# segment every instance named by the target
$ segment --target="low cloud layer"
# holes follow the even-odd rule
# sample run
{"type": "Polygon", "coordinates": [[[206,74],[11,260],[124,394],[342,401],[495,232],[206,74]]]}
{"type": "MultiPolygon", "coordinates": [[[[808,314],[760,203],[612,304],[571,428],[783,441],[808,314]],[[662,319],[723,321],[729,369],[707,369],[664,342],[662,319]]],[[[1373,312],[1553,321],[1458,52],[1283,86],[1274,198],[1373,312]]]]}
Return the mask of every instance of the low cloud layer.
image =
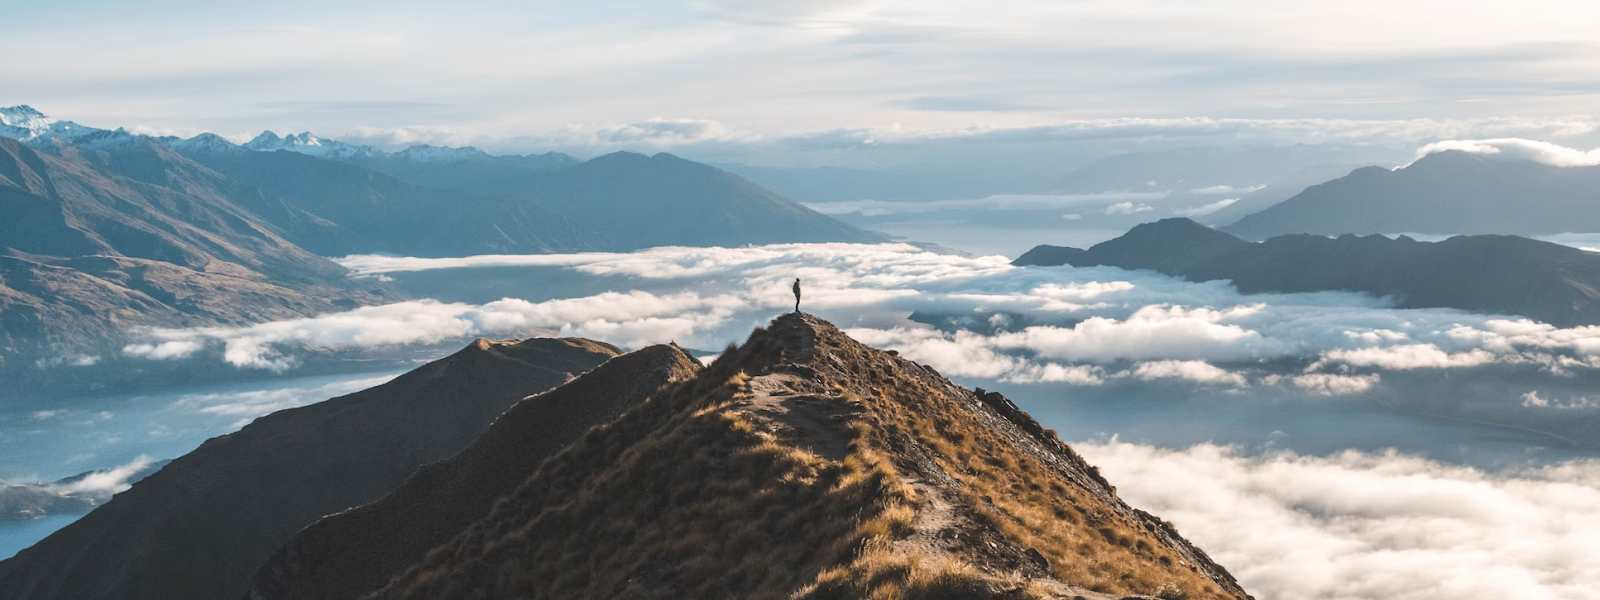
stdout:
{"type": "Polygon", "coordinates": [[[46,487],[57,493],[81,495],[99,498],[108,498],[131,487],[130,479],[145,472],[154,464],[155,460],[148,456],[139,456],[129,463],[109,469],[92,472],[73,482],[62,484],[53,484],[46,487]]]}
{"type": "Polygon", "coordinates": [[[1594,552],[1594,533],[1600,530],[1600,461],[1577,461],[1498,474],[1435,462],[1403,454],[1347,452],[1327,457],[1275,454],[1248,456],[1236,448],[1202,445],[1176,451],[1112,441],[1073,445],[1117,486],[1126,501],[1175,523],[1179,530],[1226,566],[1255,597],[1279,600],[1457,600],[1463,598],[1578,600],[1591,598],[1600,585],[1600,553],[1594,552]]]}
{"type": "Polygon", "coordinates": [[[1085,206],[1106,205],[1110,207],[1126,205],[1133,208],[1132,201],[1154,201],[1164,199],[1168,194],[1163,192],[1115,192],[1084,194],[1026,195],[1000,195],[974,199],[926,201],[896,201],[864,200],[812,203],[809,207],[825,214],[836,215],[858,214],[862,216],[909,215],[946,212],[962,210],[979,211],[1054,210],[1085,206]]]}
{"type": "MultiPolygon", "coordinates": [[[[908,245],[793,244],[743,248],[659,248],[630,253],[474,257],[447,259],[357,256],[340,261],[362,277],[432,270],[514,266],[575,271],[602,285],[636,289],[534,302],[510,298],[480,304],[415,301],[245,327],[147,331],[150,340],[130,345],[125,354],[155,359],[209,353],[241,367],[283,369],[294,366],[282,351],[297,345],[331,348],[396,346],[544,332],[597,338],[629,347],[672,341],[698,348],[718,348],[792,305],[787,283],[800,276],[807,286],[804,308],[837,322],[867,343],[896,350],[952,375],[1018,382],[1100,385],[1116,381],[1160,381],[1243,387],[1270,386],[1317,395],[1367,394],[1392,374],[1496,367],[1520,369],[1536,381],[1600,372],[1600,327],[1559,328],[1523,319],[1440,309],[1397,310],[1384,299],[1348,293],[1242,295],[1224,282],[1192,283],[1152,273],[1111,268],[1013,267],[1002,257],[961,257],[924,252],[908,245]],[[954,324],[935,328],[905,320],[912,313],[954,324]]],[[[1504,400],[1514,407],[1524,388],[1504,400]]]]}
{"type": "Polygon", "coordinates": [[[1600,165],[1600,148],[1585,151],[1548,142],[1517,138],[1500,138],[1475,140],[1448,140],[1428,144],[1418,150],[1418,158],[1444,151],[1459,151],[1507,160],[1527,160],[1556,167],[1587,167],[1600,165]]]}

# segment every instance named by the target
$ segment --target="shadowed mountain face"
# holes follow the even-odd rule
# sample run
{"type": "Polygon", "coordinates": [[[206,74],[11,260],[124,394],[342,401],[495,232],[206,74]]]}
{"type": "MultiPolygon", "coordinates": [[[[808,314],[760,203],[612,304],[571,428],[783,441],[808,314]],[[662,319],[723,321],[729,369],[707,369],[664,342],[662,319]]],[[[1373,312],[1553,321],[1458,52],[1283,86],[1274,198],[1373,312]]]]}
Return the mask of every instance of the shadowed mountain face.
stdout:
{"type": "Polygon", "coordinates": [[[925,367],[856,343],[832,325],[806,315],[790,313],[702,370],[690,369],[683,358],[622,357],[547,395],[522,402],[466,452],[425,470],[399,491],[372,505],[324,520],[296,537],[259,572],[250,598],[659,598],[1074,597],[1112,599],[1135,593],[1191,598],[1245,598],[1230,576],[1158,518],[1124,505],[1097,471],[1002,395],[959,388],[925,367]],[[539,420],[591,405],[602,413],[632,407],[612,421],[579,437],[558,436],[565,447],[553,453],[539,420]],[[436,548],[420,556],[407,534],[414,528],[436,548]],[[504,494],[485,503],[484,491],[504,494]]]}
{"type": "Polygon", "coordinates": [[[1514,236],[1460,236],[1436,243],[1419,242],[1406,237],[1286,235],[1254,244],[1185,219],[1169,219],[1136,227],[1123,236],[1084,250],[1040,245],[1017,259],[1013,265],[1113,266],[1130,269],[1148,269],[1194,281],[1229,280],[1243,293],[1286,293],[1341,290],[1395,297],[1402,309],[1444,307],[1481,312],[1520,315],[1562,327],[1600,324],[1600,254],[1514,236]]]}
{"type": "Polygon", "coordinates": [[[1360,168],[1344,177],[1311,187],[1298,195],[1222,229],[1252,241],[1293,233],[1328,235],[1390,233],[1543,235],[1573,232],[1600,232],[1600,167],[1556,167],[1528,161],[1498,159],[1451,150],[1427,156],[1404,168],[1393,170],[1376,167],[1360,168]]]}
{"type": "Polygon", "coordinates": [[[625,411],[640,406],[663,385],[693,377],[701,368],[698,362],[676,346],[654,346],[615,358],[574,382],[516,404],[468,448],[450,459],[429,465],[383,500],[325,518],[300,532],[273,556],[255,577],[249,598],[356,598],[379,587],[434,548],[489,513],[496,500],[511,493],[544,460],[575,441],[592,426],[609,422],[625,411]]]}
{"type": "Polygon", "coordinates": [[[553,388],[619,354],[613,346],[581,339],[535,339],[522,342],[479,341],[465,349],[370,390],[262,417],[235,433],[215,438],[123,492],[79,520],[0,564],[0,596],[9,600],[74,598],[85,600],[136,599],[167,600],[233,598],[241,595],[255,570],[293,534],[323,516],[376,500],[400,485],[424,464],[444,459],[467,447],[503,412],[524,397],[553,388]]]}

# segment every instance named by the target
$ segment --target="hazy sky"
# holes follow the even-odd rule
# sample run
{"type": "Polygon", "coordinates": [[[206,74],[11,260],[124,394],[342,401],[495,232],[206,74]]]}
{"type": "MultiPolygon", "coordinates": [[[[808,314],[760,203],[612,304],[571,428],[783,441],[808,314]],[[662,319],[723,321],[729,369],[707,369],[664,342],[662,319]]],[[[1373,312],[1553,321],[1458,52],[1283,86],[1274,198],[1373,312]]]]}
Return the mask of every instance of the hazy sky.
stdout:
{"type": "Polygon", "coordinates": [[[604,138],[659,143],[776,138],[839,130],[912,131],[1018,127],[1096,119],[1474,119],[1512,116],[1541,120],[1592,112],[1600,83],[1600,7],[1576,0],[1349,0],[1341,2],[1286,0],[887,1],[823,0],[808,2],[746,0],[570,2],[489,0],[448,2],[290,0],[250,2],[56,0],[5,7],[9,60],[0,61],[0,105],[27,103],[55,116],[97,126],[127,126],[180,135],[208,130],[237,137],[268,129],[359,135],[376,141],[471,143],[514,136],[542,139],[604,138]]]}

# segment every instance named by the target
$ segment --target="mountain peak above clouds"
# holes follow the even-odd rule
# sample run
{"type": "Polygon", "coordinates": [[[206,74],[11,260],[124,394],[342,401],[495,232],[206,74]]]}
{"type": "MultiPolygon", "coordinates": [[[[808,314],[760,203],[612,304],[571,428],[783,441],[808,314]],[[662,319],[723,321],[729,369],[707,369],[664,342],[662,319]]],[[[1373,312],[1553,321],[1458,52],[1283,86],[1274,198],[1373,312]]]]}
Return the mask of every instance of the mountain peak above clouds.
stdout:
{"type": "Polygon", "coordinates": [[[1119,500],[1110,484],[1067,445],[1001,394],[962,388],[915,362],[860,344],[832,324],[809,315],[789,313],[754,331],[746,342],[699,369],[674,346],[654,346],[615,359],[557,389],[519,402],[463,453],[425,468],[386,498],[303,529],[257,572],[247,597],[256,599],[526,597],[559,598],[1086,598],[1113,600],[1135,594],[1213,600],[1249,598],[1230,575],[1168,524],[1119,500]],[[551,450],[549,420],[605,407],[616,416],[551,450]]]}
{"type": "Polygon", "coordinates": [[[28,105],[19,105],[10,107],[0,107],[0,137],[7,137],[27,142],[50,140],[72,141],[85,136],[106,130],[84,126],[70,121],[62,121],[50,117],[28,105]]]}
{"type": "Polygon", "coordinates": [[[268,151],[285,150],[323,158],[338,159],[383,154],[381,150],[365,145],[353,145],[338,141],[319,137],[308,131],[281,137],[268,129],[244,145],[245,148],[258,151],[268,151]]]}

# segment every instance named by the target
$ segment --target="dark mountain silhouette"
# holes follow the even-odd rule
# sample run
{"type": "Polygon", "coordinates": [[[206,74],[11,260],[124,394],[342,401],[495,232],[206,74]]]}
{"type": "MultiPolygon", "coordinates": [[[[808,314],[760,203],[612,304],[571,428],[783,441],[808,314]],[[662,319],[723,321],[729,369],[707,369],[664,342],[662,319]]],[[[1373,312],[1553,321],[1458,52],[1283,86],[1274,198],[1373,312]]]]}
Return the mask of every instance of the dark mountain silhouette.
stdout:
{"type": "Polygon", "coordinates": [[[1419,242],[1407,237],[1285,235],[1255,244],[1185,219],[1168,219],[1135,227],[1125,235],[1084,250],[1040,245],[1017,259],[1013,265],[1113,266],[1130,269],[1148,269],[1194,281],[1229,280],[1243,293],[1285,293],[1342,290],[1394,297],[1401,308],[1445,307],[1480,312],[1520,315],[1562,327],[1600,324],[1600,254],[1521,237],[1491,235],[1459,236],[1435,243],[1419,242]]]}
{"type": "Polygon", "coordinates": [[[698,362],[676,346],[653,346],[613,359],[570,384],[515,404],[469,447],[448,460],[428,465],[397,490],[377,502],[324,518],[294,536],[258,573],[248,596],[255,598],[354,598],[377,588],[432,549],[486,515],[497,500],[509,494],[546,459],[577,440],[591,426],[609,422],[623,412],[638,407],[665,384],[690,378],[701,368],[698,362]]]}
{"type": "Polygon", "coordinates": [[[485,431],[497,416],[526,396],[554,388],[620,353],[612,346],[581,339],[534,339],[521,342],[479,341],[461,351],[369,390],[260,418],[237,432],[210,440],[67,527],[0,564],[0,596],[9,600],[74,598],[84,600],[137,599],[166,600],[234,598],[242,594],[256,568],[297,531],[326,515],[376,500],[400,485],[423,465],[455,455],[485,431]]]}
{"type": "Polygon", "coordinates": [[[1424,157],[1404,168],[1392,170],[1376,167],[1359,168],[1344,177],[1308,188],[1297,196],[1228,225],[1224,230],[1247,239],[1257,240],[1285,234],[1302,233],[1325,235],[1389,233],[1541,235],[1574,232],[1600,232],[1600,167],[1557,167],[1524,160],[1508,160],[1449,150],[1424,157]]]}
{"type": "Polygon", "coordinates": [[[523,402],[469,450],[429,469],[383,501],[327,519],[296,537],[260,571],[249,598],[773,598],[949,597],[974,598],[1077,597],[1114,600],[1136,592],[1170,598],[1245,598],[1231,577],[1166,523],[1117,500],[1114,488],[1067,446],[1000,394],[961,389],[925,367],[857,343],[830,324],[799,313],[781,317],[692,376],[680,357],[671,382],[639,401],[640,392],[659,380],[660,361],[618,359],[543,397],[523,402]],[[536,433],[545,412],[592,404],[607,412],[632,406],[609,424],[588,431],[555,453],[536,433]],[[419,528],[421,538],[446,540],[403,568],[396,559],[418,554],[399,528],[419,528]],[[490,504],[470,488],[482,485],[504,494],[490,504]],[[473,512],[470,524],[456,510],[473,512]]]}

